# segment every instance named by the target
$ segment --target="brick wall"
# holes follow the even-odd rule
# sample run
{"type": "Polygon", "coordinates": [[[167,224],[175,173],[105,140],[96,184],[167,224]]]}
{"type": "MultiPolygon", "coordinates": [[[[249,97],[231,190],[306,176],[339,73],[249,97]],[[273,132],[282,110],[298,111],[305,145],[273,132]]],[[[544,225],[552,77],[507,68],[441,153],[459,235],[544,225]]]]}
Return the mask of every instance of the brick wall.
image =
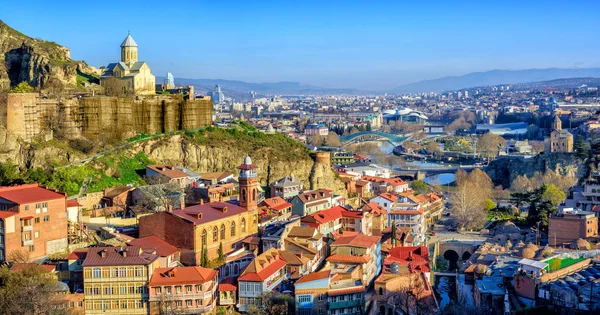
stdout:
{"type": "Polygon", "coordinates": [[[549,242],[551,246],[568,242],[581,238],[596,236],[598,231],[598,217],[588,218],[581,218],[569,216],[567,217],[551,217],[549,221],[549,242]],[[591,229],[591,233],[587,231],[591,229]]]}

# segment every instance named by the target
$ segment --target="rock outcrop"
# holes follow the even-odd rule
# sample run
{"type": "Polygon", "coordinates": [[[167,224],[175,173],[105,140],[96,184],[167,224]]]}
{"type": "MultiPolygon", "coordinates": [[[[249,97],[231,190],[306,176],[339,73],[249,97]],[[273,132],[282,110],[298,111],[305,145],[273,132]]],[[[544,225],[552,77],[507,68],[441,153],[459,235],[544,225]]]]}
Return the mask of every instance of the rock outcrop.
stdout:
{"type": "Polygon", "coordinates": [[[588,172],[588,166],[584,159],[582,159],[573,154],[567,153],[545,153],[532,158],[513,157],[515,158],[502,158],[492,161],[485,170],[496,185],[501,185],[505,188],[509,188],[514,179],[520,175],[527,175],[530,179],[537,172],[543,173],[547,170],[551,170],[562,175],[574,175],[579,179],[585,178],[588,172]]]}
{"type": "Polygon", "coordinates": [[[9,90],[11,86],[14,86],[21,82],[26,82],[33,87],[42,89],[51,86],[57,88],[76,86],[78,73],[92,75],[97,75],[97,69],[89,66],[83,62],[71,60],[69,49],[52,42],[31,38],[15,30],[0,20],[0,92],[9,90]]]}

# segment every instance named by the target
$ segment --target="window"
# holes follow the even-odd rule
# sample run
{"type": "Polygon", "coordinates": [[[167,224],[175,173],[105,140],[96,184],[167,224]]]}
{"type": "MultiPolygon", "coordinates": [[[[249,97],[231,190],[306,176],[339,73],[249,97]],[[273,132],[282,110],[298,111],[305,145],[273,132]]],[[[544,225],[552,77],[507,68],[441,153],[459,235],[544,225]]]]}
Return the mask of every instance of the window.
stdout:
{"type": "Polygon", "coordinates": [[[135,271],[135,277],[143,277],[144,275],[144,271],[142,267],[135,267],[134,273],[135,271]]]}
{"type": "Polygon", "coordinates": [[[196,287],[196,292],[201,292],[202,291],[202,287],[203,286],[199,285],[194,286],[196,287]]]}
{"type": "Polygon", "coordinates": [[[196,302],[196,306],[198,307],[202,306],[202,301],[199,299],[197,299],[196,302]]]}
{"type": "Polygon", "coordinates": [[[40,219],[41,218],[37,217],[34,219],[34,223],[40,223],[40,219]]]}
{"type": "Polygon", "coordinates": [[[92,271],[92,277],[95,278],[100,278],[101,276],[101,268],[93,268],[92,271]]]}
{"type": "Polygon", "coordinates": [[[213,229],[213,242],[217,242],[218,240],[218,228],[215,226],[213,229]]]}
{"type": "Polygon", "coordinates": [[[245,227],[246,223],[245,218],[242,218],[241,223],[241,232],[244,233],[246,232],[246,225],[245,227]]]}
{"type": "Polygon", "coordinates": [[[46,212],[48,211],[47,208],[48,205],[47,202],[43,202],[45,203],[42,203],[42,212],[46,212]]]}
{"type": "Polygon", "coordinates": [[[117,276],[123,278],[127,276],[126,273],[127,269],[124,267],[119,267],[118,269],[117,276]]]}
{"type": "Polygon", "coordinates": [[[192,286],[190,285],[186,285],[186,293],[192,293],[192,286]]]}
{"type": "Polygon", "coordinates": [[[50,220],[50,216],[49,215],[45,215],[44,218],[44,222],[48,222],[50,220]]]}
{"type": "Polygon", "coordinates": [[[37,232],[34,232],[34,238],[38,238],[39,236],[39,232],[35,231],[37,232]]]}
{"type": "Polygon", "coordinates": [[[234,237],[236,233],[235,232],[235,222],[232,222],[231,227],[231,236],[234,237]]]}
{"type": "Polygon", "coordinates": [[[36,213],[40,213],[41,204],[40,203],[36,203],[36,213]]]}
{"type": "Polygon", "coordinates": [[[298,297],[297,298],[299,303],[307,302],[311,302],[312,300],[312,295],[304,294],[306,295],[298,295],[298,297]]]}
{"type": "Polygon", "coordinates": [[[176,293],[179,294],[182,292],[182,287],[180,286],[176,286],[175,289],[176,289],[176,293]]]}
{"type": "Polygon", "coordinates": [[[322,294],[318,296],[318,301],[325,301],[326,299],[326,298],[325,294],[322,294]]]}
{"type": "Polygon", "coordinates": [[[225,238],[225,226],[223,223],[221,226],[220,236],[221,240],[224,240],[225,238]]]}
{"type": "Polygon", "coordinates": [[[192,300],[186,300],[186,307],[192,307],[192,300]]]}
{"type": "Polygon", "coordinates": [[[207,231],[205,230],[203,230],[202,235],[202,244],[205,245],[207,244],[207,231]]]}
{"type": "Polygon", "coordinates": [[[182,301],[178,300],[177,302],[176,300],[176,307],[182,307],[182,301]]]}
{"type": "Polygon", "coordinates": [[[35,250],[34,245],[30,245],[29,248],[29,252],[33,252],[35,250]]]}
{"type": "Polygon", "coordinates": [[[29,205],[25,205],[24,209],[26,210],[24,211],[28,211],[29,209],[29,205]]]}
{"type": "Polygon", "coordinates": [[[165,287],[165,293],[167,294],[171,294],[172,292],[171,291],[171,287],[165,287]]]}

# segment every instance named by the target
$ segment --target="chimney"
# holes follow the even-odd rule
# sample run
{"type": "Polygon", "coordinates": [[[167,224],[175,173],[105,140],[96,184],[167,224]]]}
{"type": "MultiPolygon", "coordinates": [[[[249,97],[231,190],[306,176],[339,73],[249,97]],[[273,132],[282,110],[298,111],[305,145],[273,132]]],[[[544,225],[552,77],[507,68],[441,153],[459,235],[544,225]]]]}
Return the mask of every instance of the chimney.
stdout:
{"type": "Polygon", "coordinates": [[[180,202],[180,209],[184,209],[185,207],[185,202],[186,201],[182,200],[180,202]]]}
{"type": "Polygon", "coordinates": [[[168,205],[167,210],[169,212],[173,212],[173,206],[172,205],[168,205]]]}
{"type": "Polygon", "coordinates": [[[197,215],[197,219],[199,220],[202,219],[202,213],[198,213],[197,215]]]}
{"type": "Polygon", "coordinates": [[[227,207],[223,207],[222,210],[223,213],[226,213],[227,211],[227,207]]]}
{"type": "Polygon", "coordinates": [[[298,252],[297,254],[296,252],[296,256],[299,258],[302,258],[303,257],[303,253],[302,252],[298,252]]]}
{"type": "Polygon", "coordinates": [[[101,257],[106,257],[106,253],[107,254],[105,249],[104,249],[99,252],[99,253],[101,257]]]}
{"type": "Polygon", "coordinates": [[[200,200],[200,205],[203,205],[204,204],[204,200],[202,197],[200,200]]]}
{"type": "Polygon", "coordinates": [[[219,194],[219,202],[223,202],[223,195],[221,194],[219,194]]]}

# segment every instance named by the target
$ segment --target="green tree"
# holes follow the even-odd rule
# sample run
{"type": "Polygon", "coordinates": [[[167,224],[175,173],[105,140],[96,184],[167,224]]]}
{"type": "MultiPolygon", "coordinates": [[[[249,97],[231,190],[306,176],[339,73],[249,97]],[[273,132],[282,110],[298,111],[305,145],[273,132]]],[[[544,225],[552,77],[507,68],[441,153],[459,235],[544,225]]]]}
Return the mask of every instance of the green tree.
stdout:
{"type": "Polygon", "coordinates": [[[487,198],[486,198],[484,202],[484,209],[487,213],[488,212],[496,208],[496,203],[494,203],[491,199],[487,198]]]}
{"type": "Polygon", "coordinates": [[[223,245],[222,242],[219,244],[218,253],[218,260],[220,261],[224,261],[223,245]]]}
{"type": "Polygon", "coordinates": [[[20,175],[18,166],[9,160],[3,163],[0,163],[0,186],[7,186],[15,184],[19,184],[23,182],[23,180],[20,175]]]}
{"type": "Polygon", "coordinates": [[[428,187],[426,183],[422,180],[415,180],[410,183],[410,187],[416,192],[414,193],[421,194],[425,193],[428,191],[428,187]]]}
{"type": "Polygon", "coordinates": [[[201,260],[201,264],[200,262],[201,267],[207,267],[209,263],[208,255],[207,250],[203,243],[201,254],[202,252],[201,260]]]}
{"type": "Polygon", "coordinates": [[[560,203],[566,199],[566,194],[559,188],[553,184],[547,184],[549,185],[544,185],[542,188],[543,191],[541,195],[542,200],[549,202],[550,202],[553,207],[557,207],[560,203]]]}
{"type": "Polygon", "coordinates": [[[30,86],[27,82],[24,81],[18,84],[9,91],[12,93],[29,93],[34,92],[34,88],[30,86]]]}
{"type": "Polygon", "coordinates": [[[580,157],[584,158],[588,156],[590,151],[584,138],[582,135],[577,135],[575,142],[573,147],[576,152],[576,155],[580,157]]]}
{"type": "Polygon", "coordinates": [[[0,268],[0,309],[2,314],[14,315],[29,314],[54,314],[52,311],[54,307],[53,300],[55,296],[56,281],[51,278],[44,270],[36,265],[26,268],[18,272],[12,272],[6,267],[0,268]]]}

